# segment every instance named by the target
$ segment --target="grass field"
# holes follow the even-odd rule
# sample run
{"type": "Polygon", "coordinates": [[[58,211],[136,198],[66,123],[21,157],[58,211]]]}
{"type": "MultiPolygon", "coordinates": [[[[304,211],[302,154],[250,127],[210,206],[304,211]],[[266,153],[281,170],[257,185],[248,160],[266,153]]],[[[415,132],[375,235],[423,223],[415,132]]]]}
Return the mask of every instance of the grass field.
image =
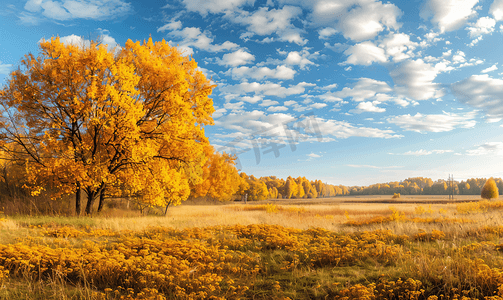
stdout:
{"type": "Polygon", "coordinates": [[[110,209],[100,216],[88,217],[40,216],[6,216],[0,222],[0,299],[432,299],[503,299],[503,200],[484,201],[470,196],[449,201],[446,196],[421,197],[405,196],[393,201],[390,196],[378,196],[288,201],[283,200],[267,201],[261,203],[209,205],[202,203],[169,208],[167,216],[134,216],[129,212],[110,209]]]}

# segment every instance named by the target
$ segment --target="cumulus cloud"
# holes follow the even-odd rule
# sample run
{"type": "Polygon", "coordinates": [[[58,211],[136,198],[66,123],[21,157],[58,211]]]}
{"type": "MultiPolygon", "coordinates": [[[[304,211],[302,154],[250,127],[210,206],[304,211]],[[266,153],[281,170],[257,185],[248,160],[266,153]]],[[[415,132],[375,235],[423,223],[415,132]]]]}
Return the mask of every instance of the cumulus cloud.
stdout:
{"type": "Polygon", "coordinates": [[[279,104],[278,101],[268,100],[263,100],[262,103],[259,104],[259,106],[268,106],[275,105],[279,104]]]}
{"type": "Polygon", "coordinates": [[[325,103],[312,103],[314,104],[310,104],[309,106],[316,109],[320,109],[325,107],[328,105],[325,103]]]}
{"type": "Polygon", "coordinates": [[[440,29],[441,32],[446,32],[456,30],[465,24],[467,20],[476,15],[474,7],[480,0],[468,0],[464,1],[450,0],[428,0],[422,8],[419,16],[425,20],[429,20],[440,29]]]}
{"type": "Polygon", "coordinates": [[[351,97],[353,101],[359,102],[371,99],[372,100],[376,100],[377,95],[381,93],[385,93],[393,91],[386,82],[373,79],[369,78],[360,78],[356,84],[352,87],[345,87],[340,91],[334,92],[328,94],[339,99],[351,97]]]}
{"type": "Polygon", "coordinates": [[[452,150],[433,150],[429,151],[421,149],[420,150],[412,151],[408,151],[400,155],[422,156],[434,154],[439,154],[450,153],[454,151],[452,150]]]}
{"type": "Polygon", "coordinates": [[[234,103],[229,102],[224,104],[224,108],[227,110],[232,110],[230,111],[235,112],[242,111],[244,107],[244,102],[240,101],[241,102],[232,102],[234,103]]]}
{"type": "Polygon", "coordinates": [[[366,65],[366,66],[370,65],[374,62],[383,63],[387,61],[387,57],[385,54],[385,50],[376,46],[371,42],[367,41],[368,42],[363,42],[350,47],[343,53],[348,56],[345,64],[362,65],[366,65]]]}
{"type": "Polygon", "coordinates": [[[356,0],[340,1],[328,0],[326,1],[304,1],[304,5],[308,5],[312,11],[311,16],[311,21],[318,26],[324,26],[331,27],[342,33],[345,38],[357,41],[369,40],[373,38],[385,29],[397,29],[401,26],[396,20],[401,14],[400,9],[393,4],[372,0],[356,0]]]}
{"type": "Polygon", "coordinates": [[[255,95],[277,96],[283,98],[290,95],[300,94],[305,91],[305,87],[314,85],[312,84],[301,82],[296,85],[292,85],[288,87],[284,87],[279,84],[275,83],[267,82],[263,83],[253,82],[243,82],[236,85],[232,85],[221,87],[220,90],[221,92],[230,94],[239,95],[250,93],[255,93],[255,95]]]}
{"type": "Polygon", "coordinates": [[[498,69],[497,64],[499,63],[497,63],[493,65],[492,66],[485,69],[480,72],[482,73],[486,73],[497,70],[498,69]]]}
{"type": "Polygon", "coordinates": [[[503,80],[492,78],[487,74],[481,75],[473,75],[465,79],[451,85],[451,91],[461,103],[464,103],[476,108],[482,109],[489,117],[503,117],[503,80]]]}
{"type": "Polygon", "coordinates": [[[237,68],[232,68],[225,72],[226,75],[230,75],[234,80],[248,78],[259,80],[271,78],[274,79],[279,79],[286,80],[293,79],[296,71],[286,66],[281,65],[273,69],[266,67],[258,67],[254,66],[250,68],[245,66],[237,68]]]}
{"type": "Polygon", "coordinates": [[[327,27],[318,31],[319,37],[321,39],[326,39],[333,35],[335,35],[337,32],[337,30],[333,28],[329,27],[327,27]]]}
{"type": "Polygon", "coordinates": [[[210,32],[202,32],[200,28],[194,27],[186,27],[182,29],[173,30],[168,32],[168,36],[176,37],[180,39],[179,48],[186,50],[187,54],[192,54],[191,46],[208,52],[218,52],[232,50],[240,47],[238,45],[230,41],[226,41],[221,44],[213,44],[214,38],[210,36],[210,32]]]}
{"type": "Polygon", "coordinates": [[[243,6],[250,5],[252,6],[256,0],[228,0],[224,1],[218,0],[182,0],[187,10],[196,12],[200,13],[203,17],[210,13],[215,14],[222,13],[235,10],[243,6]]]}
{"type": "Polygon", "coordinates": [[[327,135],[332,136],[336,138],[348,138],[353,136],[362,137],[383,138],[387,139],[392,138],[399,138],[403,136],[397,134],[393,131],[388,129],[384,130],[376,128],[362,127],[358,127],[351,124],[345,121],[329,120],[324,119],[320,118],[316,118],[316,121],[321,132],[324,136],[327,135]]]}
{"type": "Polygon", "coordinates": [[[292,143],[292,137],[296,137],[300,141],[331,141],[335,138],[348,138],[353,136],[390,139],[403,137],[390,130],[382,130],[377,128],[363,127],[359,127],[344,121],[340,121],[309,116],[301,119],[296,118],[288,114],[280,113],[267,114],[266,112],[254,110],[250,112],[231,113],[215,120],[215,124],[229,130],[234,130],[238,132],[229,136],[234,138],[238,136],[246,137],[275,138],[283,138],[283,143],[292,143]]]}
{"type": "Polygon", "coordinates": [[[476,38],[483,35],[492,33],[495,30],[496,20],[489,17],[483,17],[479,19],[478,19],[476,23],[474,24],[469,24],[472,25],[466,29],[469,31],[469,36],[472,38],[476,38]]]}
{"type": "Polygon", "coordinates": [[[351,113],[355,113],[360,114],[366,112],[374,112],[378,113],[385,112],[385,109],[383,108],[378,107],[375,105],[382,103],[378,101],[374,101],[374,102],[359,102],[356,108],[349,111],[351,113]]]}
{"type": "Polygon", "coordinates": [[[230,53],[228,53],[223,55],[222,59],[218,59],[217,62],[220,65],[237,67],[236,66],[247,64],[248,64],[255,60],[255,56],[249,53],[242,49],[240,49],[234,52],[230,53]]]}
{"type": "Polygon", "coordinates": [[[172,31],[181,29],[183,27],[181,21],[173,21],[169,23],[168,23],[157,29],[157,32],[172,31]]]}
{"type": "Polygon", "coordinates": [[[24,7],[28,12],[36,14],[41,14],[46,17],[60,21],[64,21],[74,19],[86,19],[101,20],[114,19],[132,12],[132,8],[131,4],[120,0],[64,0],[60,1],[56,0],[28,0],[24,7]]]}
{"type": "Polygon", "coordinates": [[[421,58],[417,60],[412,60],[404,62],[397,68],[391,71],[390,74],[395,84],[395,91],[401,95],[407,96],[416,100],[424,100],[442,96],[439,84],[433,82],[439,71],[429,64],[425,63],[421,58]]]}
{"type": "Polygon", "coordinates": [[[500,21],[503,20],[503,0],[495,0],[491,5],[489,11],[489,13],[493,16],[496,21],[500,21]]]}
{"type": "Polygon", "coordinates": [[[301,33],[304,31],[295,27],[291,22],[303,13],[301,7],[286,5],[278,9],[271,9],[268,7],[262,7],[252,13],[244,10],[237,11],[228,15],[232,22],[247,25],[248,32],[241,35],[241,38],[247,39],[255,35],[265,36],[266,35],[276,34],[279,40],[303,45],[307,43],[306,39],[302,38],[301,33]]]}
{"type": "Polygon", "coordinates": [[[274,112],[282,111],[286,111],[290,108],[283,106],[271,106],[267,108],[267,111],[274,112]]]}
{"type": "Polygon", "coordinates": [[[0,60],[0,74],[8,74],[10,71],[13,65],[11,64],[3,64],[0,60]]]}
{"type": "Polygon", "coordinates": [[[307,66],[312,65],[316,65],[315,63],[311,61],[311,59],[315,59],[318,55],[318,53],[316,52],[312,54],[306,49],[301,50],[303,51],[295,51],[289,52],[285,60],[285,63],[289,65],[298,65],[301,69],[305,69],[307,66]]]}
{"type": "Polygon", "coordinates": [[[409,35],[402,33],[391,33],[382,40],[379,46],[386,50],[386,56],[390,56],[394,62],[399,62],[406,59],[410,58],[414,56],[413,51],[419,44],[411,41],[409,35]]]}
{"type": "Polygon", "coordinates": [[[490,155],[503,155],[503,142],[488,142],[481,145],[480,145],[475,149],[468,150],[466,151],[467,155],[473,156],[490,155]]]}
{"type": "MultiPolygon", "coordinates": [[[[89,47],[91,43],[90,40],[84,39],[83,37],[74,34],[66,36],[60,37],[60,42],[66,45],[72,44],[72,45],[80,47],[89,47]]],[[[114,38],[108,34],[108,30],[101,30],[101,34],[99,38],[99,42],[104,45],[107,45],[108,51],[119,51],[120,47],[114,38]]],[[[43,40],[45,39],[40,39],[43,40]]]]}
{"type": "Polygon", "coordinates": [[[462,114],[448,113],[444,112],[443,114],[424,114],[418,113],[413,116],[409,114],[406,115],[394,116],[387,118],[387,122],[394,124],[405,130],[419,132],[445,132],[454,130],[456,128],[470,128],[474,127],[476,123],[475,119],[475,112],[462,114]]]}

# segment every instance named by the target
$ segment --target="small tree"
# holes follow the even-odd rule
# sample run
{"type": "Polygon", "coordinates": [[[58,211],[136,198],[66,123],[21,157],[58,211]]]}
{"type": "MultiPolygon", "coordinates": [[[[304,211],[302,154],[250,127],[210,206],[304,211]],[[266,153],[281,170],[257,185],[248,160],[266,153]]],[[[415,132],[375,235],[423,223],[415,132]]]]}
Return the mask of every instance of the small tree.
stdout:
{"type": "Polygon", "coordinates": [[[482,188],[481,193],[481,198],[486,199],[497,199],[499,194],[498,188],[493,178],[489,178],[491,179],[488,179],[482,188]]]}

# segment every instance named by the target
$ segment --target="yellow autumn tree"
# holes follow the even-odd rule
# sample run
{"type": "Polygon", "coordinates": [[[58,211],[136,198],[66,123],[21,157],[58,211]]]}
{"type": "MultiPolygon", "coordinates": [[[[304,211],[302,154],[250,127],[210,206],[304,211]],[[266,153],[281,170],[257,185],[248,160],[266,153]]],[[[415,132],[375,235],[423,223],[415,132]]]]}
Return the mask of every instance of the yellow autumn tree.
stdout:
{"type": "Polygon", "coordinates": [[[482,188],[481,193],[481,198],[486,199],[497,199],[499,196],[499,191],[496,183],[494,179],[493,178],[489,178],[486,182],[482,188]]]}
{"type": "Polygon", "coordinates": [[[61,43],[58,37],[40,42],[40,55],[36,57],[31,54],[25,56],[19,69],[11,74],[7,84],[0,92],[1,115],[0,128],[2,150],[10,153],[11,159],[24,162],[32,194],[37,194],[49,187],[54,198],[67,194],[76,194],[76,213],[81,211],[80,196],[83,191],[87,196],[86,212],[90,213],[96,199],[100,199],[99,211],[106,195],[137,196],[148,205],[165,205],[171,198],[176,204],[188,197],[191,185],[201,181],[202,168],[206,160],[204,150],[208,143],[202,126],[212,124],[213,103],[209,96],[214,88],[201,72],[197,70],[197,63],[189,57],[185,57],[176,49],[164,41],[155,43],[150,39],[142,43],[129,40],[119,52],[109,51],[105,45],[99,45],[93,42],[87,47],[61,43]],[[13,144],[23,151],[9,152],[13,144]]]}
{"type": "Polygon", "coordinates": [[[209,146],[206,151],[208,159],[203,168],[202,182],[194,186],[192,190],[192,196],[197,197],[202,197],[207,196],[222,201],[231,200],[231,197],[239,191],[242,186],[246,184],[246,180],[240,176],[235,166],[236,164],[236,157],[230,155],[224,152],[224,153],[215,152],[213,147],[209,146]]]}

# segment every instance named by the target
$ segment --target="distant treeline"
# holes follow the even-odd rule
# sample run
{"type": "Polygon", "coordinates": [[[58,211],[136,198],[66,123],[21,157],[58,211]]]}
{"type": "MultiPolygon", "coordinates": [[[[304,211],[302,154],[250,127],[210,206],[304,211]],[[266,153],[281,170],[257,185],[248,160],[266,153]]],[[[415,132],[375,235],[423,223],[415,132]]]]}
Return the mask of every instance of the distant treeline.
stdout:
{"type": "Polygon", "coordinates": [[[350,193],[347,187],[340,185],[338,186],[324,183],[320,180],[309,181],[304,177],[293,178],[289,176],[286,180],[273,176],[256,178],[252,175],[248,176],[246,173],[240,173],[240,177],[246,180],[246,185],[242,186],[238,192],[238,195],[247,195],[248,200],[282,199],[301,198],[308,198],[331,197],[342,195],[349,195],[350,193]]]}
{"type": "MultiPolygon", "coordinates": [[[[487,178],[474,178],[463,181],[454,181],[451,183],[445,180],[437,180],[435,183],[431,178],[417,177],[406,179],[400,182],[392,182],[369,185],[370,186],[354,187],[349,188],[350,192],[350,195],[392,195],[395,193],[399,193],[402,195],[449,195],[451,192],[455,195],[480,195],[483,186],[487,180],[487,178]]],[[[500,178],[493,178],[497,185],[500,195],[503,191],[503,180],[500,178]]]]}
{"type": "MultiPolygon", "coordinates": [[[[249,176],[244,173],[240,173],[240,177],[247,182],[239,188],[237,195],[247,195],[247,199],[252,201],[256,200],[277,199],[312,198],[331,197],[349,195],[393,195],[396,193],[403,195],[448,195],[452,193],[455,195],[480,195],[483,186],[488,178],[474,178],[463,181],[455,181],[449,182],[441,179],[434,182],[431,178],[418,177],[410,178],[404,180],[385,183],[380,183],[367,186],[355,186],[349,187],[341,185],[333,185],[324,183],[320,180],[309,181],[304,177],[293,178],[289,176],[286,180],[272,176],[256,178],[252,175],[249,176]]],[[[494,178],[500,193],[500,195],[503,191],[503,180],[500,178],[494,178]]]]}

